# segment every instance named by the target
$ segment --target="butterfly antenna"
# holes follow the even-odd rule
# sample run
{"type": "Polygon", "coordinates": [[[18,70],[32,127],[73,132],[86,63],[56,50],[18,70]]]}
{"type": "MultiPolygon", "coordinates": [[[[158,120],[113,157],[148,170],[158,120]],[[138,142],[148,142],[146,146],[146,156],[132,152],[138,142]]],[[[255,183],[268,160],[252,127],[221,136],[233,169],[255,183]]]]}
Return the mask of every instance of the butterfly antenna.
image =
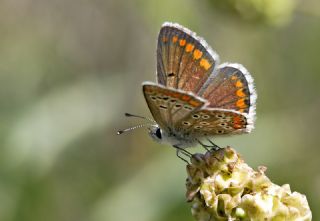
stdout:
{"type": "Polygon", "coordinates": [[[126,132],[137,129],[138,128],[140,128],[148,126],[154,126],[149,123],[146,124],[142,124],[128,128],[125,128],[127,129],[117,131],[118,136],[119,135],[124,133],[125,132],[126,132]]]}
{"type": "Polygon", "coordinates": [[[154,121],[154,120],[147,117],[145,117],[141,116],[128,113],[125,113],[125,116],[128,117],[134,117],[143,119],[149,121],[153,123],[156,123],[156,121],[154,121]]]}

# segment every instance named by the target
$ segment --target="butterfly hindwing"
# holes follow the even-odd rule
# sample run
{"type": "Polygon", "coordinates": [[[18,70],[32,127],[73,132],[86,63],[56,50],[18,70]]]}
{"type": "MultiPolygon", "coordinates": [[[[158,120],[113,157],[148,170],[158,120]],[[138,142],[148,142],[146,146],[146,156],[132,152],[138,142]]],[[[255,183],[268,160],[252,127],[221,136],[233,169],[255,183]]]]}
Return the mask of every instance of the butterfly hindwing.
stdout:
{"type": "Polygon", "coordinates": [[[175,129],[178,133],[185,134],[183,135],[195,138],[208,137],[216,135],[227,135],[244,133],[248,132],[248,124],[246,116],[244,114],[233,111],[222,109],[201,109],[192,113],[179,121],[175,129]]]}
{"type": "Polygon", "coordinates": [[[176,125],[176,122],[180,120],[188,115],[192,112],[199,110],[205,103],[202,99],[190,94],[180,91],[174,89],[170,89],[163,86],[147,82],[143,84],[143,91],[146,101],[155,121],[157,122],[162,129],[168,131],[176,125]]]}
{"type": "Polygon", "coordinates": [[[242,65],[238,64],[230,64],[226,63],[217,67],[217,68],[210,78],[207,81],[204,85],[199,94],[205,99],[209,102],[208,108],[219,108],[233,110],[243,113],[247,114],[250,121],[254,121],[255,112],[255,108],[256,94],[253,83],[253,79],[249,73],[242,65]]]}
{"type": "Polygon", "coordinates": [[[197,94],[201,87],[206,81],[215,67],[218,61],[218,56],[203,39],[199,37],[193,32],[177,24],[169,23],[164,23],[161,29],[158,37],[157,56],[157,75],[158,83],[165,86],[183,90],[183,91],[190,92],[197,94]]]}

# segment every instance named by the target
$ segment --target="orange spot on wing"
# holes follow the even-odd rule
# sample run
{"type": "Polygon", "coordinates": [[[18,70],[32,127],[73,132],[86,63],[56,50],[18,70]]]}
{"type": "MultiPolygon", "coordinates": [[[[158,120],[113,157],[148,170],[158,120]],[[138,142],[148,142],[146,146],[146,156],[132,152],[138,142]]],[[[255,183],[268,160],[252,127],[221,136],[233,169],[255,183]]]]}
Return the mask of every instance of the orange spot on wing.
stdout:
{"type": "Polygon", "coordinates": [[[172,39],[173,43],[176,43],[178,41],[178,37],[177,36],[173,36],[172,39]]]}
{"type": "Polygon", "coordinates": [[[189,103],[190,105],[195,107],[199,105],[200,103],[198,101],[194,100],[190,100],[189,103]]]}
{"type": "Polygon", "coordinates": [[[239,97],[244,97],[247,95],[243,92],[243,88],[241,88],[236,91],[236,95],[239,97]]]}
{"type": "Polygon", "coordinates": [[[181,100],[186,101],[188,101],[192,98],[191,97],[187,95],[183,95],[181,98],[181,100]]]}
{"type": "Polygon", "coordinates": [[[233,119],[234,123],[238,123],[237,124],[241,122],[241,117],[239,116],[234,116],[233,119]]]}
{"type": "Polygon", "coordinates": [[[170,94],[170,92],[168,91],[163,91],[162,93],[167,96],[171,95],[170,94]]]}
{"type": "Polygon", "coordinates": [[[235,124],[232,126],[236,129],[241,129],[242,127],[242,125],[236,124],[235,124]]]}
{"type": "Polygon", "coordinates": [[[210,62],[206,59],[202,58],[200,61],[200,66],[201,66],[206,70],[208,70],[211,66],[210,62]]]}
{"type": "Polygon", "coordinates": [[[181,47],[182,46],[185,46],[186,42],[186,40],[184,39],[180,39],[179,43],[181,47]]]}
{"type": "Polygon", "coordinates": [[[235,129],[239,129],[244,127],[243,123],[242,122],[242,118],[239,116],[234,116],[233,119],[234,123],[233,126],[235,129]]]}
{"type": "Polygon", "coordinates": [[[237,87],[243,87],[243,83],[239,80],[238,80],[235,85],[237,87]]]}
{"type": "Polygon", "coordinates": [[[180,94],[178,93],[169,93],[168,96],[175,98],[179,98],[180,96],[180,94]]]}
{"type": "Polygon", "coordinates": [[[193,55],[194,59],[196,59],[197,60],[201,58],[203,53],[199,50],[197,48],[195,51],[194,49],[193,55]]]}
{"type": "Polygon", "coordinates": [[[185,51],[187,52],[191,52],[194,48],[194,45],[189,43],[186,45],[185,51]]]}
{"type": "Polygon", "coordinates": [[[236,106],[242,109],[242,108],[246,108],[247,106],[245,103],[245,98],[243,98],[239,99],[236,103],[236,106]]]}
{"type": "Polygon", "coordinates": [[[163,42],[167,42],[168,40],[169,39],[165,36],[163,36],[162,40],[163,42]]]}

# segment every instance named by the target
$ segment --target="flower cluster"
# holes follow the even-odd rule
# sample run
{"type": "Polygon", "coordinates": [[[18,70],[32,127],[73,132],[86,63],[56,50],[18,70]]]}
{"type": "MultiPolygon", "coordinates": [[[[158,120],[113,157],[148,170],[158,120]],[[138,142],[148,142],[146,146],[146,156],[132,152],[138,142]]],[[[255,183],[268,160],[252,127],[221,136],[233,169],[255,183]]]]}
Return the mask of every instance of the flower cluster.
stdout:
{"type": "Polygon", "coordinates": [[[187,165],[187,170],[188,176],[186,184],[187,190],[186,196],[188,201],[192,203],[192,215],[199,221],[219,220],[264,221],[310,221],[312,216],[307,200],[305,196],[296,192],[292,193],[288,184],[279,186],[271,182],[265,174],[266,168],[261,167],[256,171],[249,167],[240,157],[233,148],[228,147],[214,151],[209,151],[204,154],[196,154],[191,157],[191,164],[187,165]]]}

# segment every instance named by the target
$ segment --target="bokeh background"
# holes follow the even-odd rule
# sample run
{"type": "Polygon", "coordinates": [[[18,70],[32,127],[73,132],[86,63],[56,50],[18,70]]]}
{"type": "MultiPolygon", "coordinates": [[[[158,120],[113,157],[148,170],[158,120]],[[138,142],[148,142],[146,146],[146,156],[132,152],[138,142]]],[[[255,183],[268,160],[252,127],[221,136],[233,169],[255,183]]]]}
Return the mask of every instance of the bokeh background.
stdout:
{"type": "MultiPolygon", "coordinates": [[[[185,164],[175,156],[175,149],[152,142],[144,128],[117,137],[116,131],[140,123],[139,119],[128,119],[123,116],[124,111],[150,116],[141,91],[141,83],[146,80],[155,81],[156,59],[155,55],[157,34],[164,20],[178,22],[198,33],[220,54],[221,60],[242,63],[252,74],[255,80],[258,96],[256,128],[252,134],[226,138],[216,138],[215,142],[221,146],[230,145],[238,150],[250,166],[264,165],[268,167],[267,175],[277,184],[290,183],[292,190],[306,194],[315,220],[320,220],[320,148],[319,144],[320,82],[320,2],[316,0],[193,0],[159,1],[137,0],[127,1],[103,0],[0,0],[0,149],[0,221],[109,221],[113,220],[148,221],[193,220],[185,197],[185,164]]],[[[195,147],[194,152],[203,150],[195,147]]]]}

